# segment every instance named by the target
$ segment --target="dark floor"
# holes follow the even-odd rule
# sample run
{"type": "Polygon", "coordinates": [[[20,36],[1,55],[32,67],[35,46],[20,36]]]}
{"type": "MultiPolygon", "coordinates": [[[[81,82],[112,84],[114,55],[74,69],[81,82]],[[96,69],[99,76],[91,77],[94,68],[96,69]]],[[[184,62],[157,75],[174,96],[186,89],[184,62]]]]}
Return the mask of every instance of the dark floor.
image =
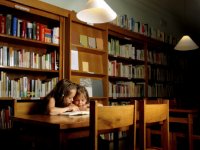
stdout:
{"type": "MultiPolygon", "coordinates": [[[[37,145],[33,142],[31,142],[31,140],[26,139],[26,143],[25,141],[17,141],[19,140],[15,137],[16,136],[11,134],[11,131],[1,131],[0,140],[0,150],[11,150],[15,149],[26,150],[44,150],[51,149],[55,150],[56,149],[49,146],[49,147],[45,145],[50,145],[50,143],[46,142],[45,144],[39,143],[37,145]]],[[[80,139],[75,139],[70,141],[68,145],[68,148],[71,149],[89,150],[89,138],[84,138],[80,139]]],[[[186,138],[177,138],[177,150],[189,150],[188,146],[188,142],[186,138]]],[[[105,140],[100,139],[99,142],[99,146],[100,150],[113,150],[113,143],[105,140]]],[[[160,141],[159,137],[154,136],[152,141],[155,146],[159,146],[160,141]]],[[[194,150],[200,150],[200,142],[199,140],[195,140],[197,141],[194,141],[194,150]]],[[[120,141],[120,150],[126,150],[122,148],[121,149],[122,145],[123,147],[125,142],[123,141],[124,140],[120,141]]],[[[44,140],[45,142],[45,139],[44,140]]]]}

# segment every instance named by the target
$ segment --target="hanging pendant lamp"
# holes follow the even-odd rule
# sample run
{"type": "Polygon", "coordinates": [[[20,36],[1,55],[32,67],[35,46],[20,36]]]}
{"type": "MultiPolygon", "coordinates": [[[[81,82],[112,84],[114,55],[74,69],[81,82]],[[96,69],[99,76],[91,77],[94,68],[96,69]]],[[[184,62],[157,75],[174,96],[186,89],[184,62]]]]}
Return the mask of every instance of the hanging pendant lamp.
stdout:
{"type": "Polygon", "coordinates": [[[189,37],[191,36],[186,35],[185,34],[177,44],[174,49],[177,50],[183,51],[190,50],[198,49],[199,48],[197,44],[189,37]]]}
{"type": "Polygon", "coordinates": [[[86,5],[84,9],[78,12],[76,16],[80,20],[87,23],[94,24],[104,23],[113,21],[117,16],[117,15],[107,3],[103,0],[88,0],[86,5]]]}
{"type": "MultiPolygon", "coordinates": [[[[197,49],[199,48],[197,44],[191,39],[189,35],[184,35],[177,44],[174,49],[177,50],[181,51],[185,51],[197,49]]],[[[183,7],[184,11],[184,23],[186,19],[187,21],[186,16],[186,0],[184,0],[184,9],[183,7]]]]}

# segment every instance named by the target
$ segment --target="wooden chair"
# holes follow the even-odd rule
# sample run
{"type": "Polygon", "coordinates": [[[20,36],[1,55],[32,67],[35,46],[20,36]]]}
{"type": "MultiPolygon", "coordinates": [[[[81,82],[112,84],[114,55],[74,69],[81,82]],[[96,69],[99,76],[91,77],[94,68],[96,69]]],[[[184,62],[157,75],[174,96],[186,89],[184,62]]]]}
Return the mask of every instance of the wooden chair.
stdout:
{"type": "MultiPolygon", "coordinates": [[[[46,139],[37,135],[39,133],[36,133],[28,131],[25,125],[18,124],[14,123],[16,124],[13,124],[13,132],[14,136],[13,136],[15,143],[15,147],[20,147],[20,149],[42,149],[41,146],[42,145],[37,143],[41,143],[48,142],[46,139]]],[[[15,107],[14,116],[25,115],[44,114],[46,106],[46,101],[42,100],[21,100],[17,102],[17,100],[15,100],[15,107]]],[[[47,146],[46,149],[48,149],[47,146]]]]}
{"type": "Polygon", "coordinates": [[[46,105],[46,101],[42,100],[23,100],[25,101],[15,102],[15,110],[14,115],[17,116],[15,115],[30,114],[44,114],[46,107],[47,103],[46,105]]]}
{"type": "Polygon", "coordinates": [[[114,149],[116,150],[118,146],[118,139],[115,139],[118,137],[117,134],[124,129],[129,130],[129,132],[127,132],[129,137],[127,139],[129,143],[128,145],[129,149],[134,150],[136,146],[136,108],[134,104],[132,105],[109,106],[97,106],[97,102],[95,101],[91,101],[90,104],[90,132],[91,150],[98,150],[98,138],[100,134],[109,133],[114,132],[114,149]]]}
{"type": "Polygon", "coordinates": [[[139,101],[139,132],[140,150],[155,149],[170,150],[169,131],[169,101],[167,100],[163,100],[162,103],[159,101],[153,101],[153,104],[146,103],[152,101],[144,99],[139,101]],[[147,127],[150,127],[153,123],[153,125],[158,124],[161,128],[161,147],[163,148],[152,148],[151,145],[151,141],[148,141],[149,138],[149,140],[151,139],[150,136],[146,133],[150,130],[147,130],[147,127]]]}

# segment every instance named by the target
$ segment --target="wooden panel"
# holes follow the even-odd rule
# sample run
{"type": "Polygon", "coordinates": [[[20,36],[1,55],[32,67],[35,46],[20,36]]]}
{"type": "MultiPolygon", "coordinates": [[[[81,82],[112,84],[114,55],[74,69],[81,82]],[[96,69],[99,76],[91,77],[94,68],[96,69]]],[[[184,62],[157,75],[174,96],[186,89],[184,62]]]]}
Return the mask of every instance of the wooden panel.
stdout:
{"type": "Polygon", "coordinates": [[[25,5],[39,9],[43,10],[44,12],[44,10],[48,12],[49,12],[62,16],[68,17],[69,13],[69,11],[65,9],[52,5],[48,3],[36,0],[27,0],[29,1],[25,0],[11,0],[9,1],[13,1],[20,4],[25,5]]]}
{"type": "Polygon", "coordinates": [[[14,114],[15,116],[25,114],[43,114],[45,111],[45,101],[39,100],[29,100],[31,101],[26,101],[16,102],[15,105],[15,110],[14,114]]]}
{"type": "Polygon", "coordinates": [[[129,117],[134,115],[134,105],[125,105],[121,106],[109,106],[99,107],[98,110],[98,129],[101,130],[116,128],[124,126],[127,126],[133,124],[133,117],[129,117]]]}
{"type": "Polygon", "coordinates": [[[79,63],[80,71],[84,71],[83,69],[84,65],[83,67],[84,62],[88,63],[88,72],[92,72],[102,74],[104,74],[103,69],[103,62],[102,64],[103,60],[101,59],[103,59],[101,55],[97,55],[89,53],[79,52],[79,63]]]}
{"type": "Polygon", "coordinates": [[[157,122],[162,121],[166,119],[168,115],[167,114],[169,113],[168,109],[167,104],[158,104],[160,105],[156,104],[155,105],[153,104],[148,104],[144,107],[146,107],[145,110],[145,114],[147,114],[145,119],[147,123],[157,122]],[[153,115],[150,115],[148,114],[152,114],[153,115]]]}
{"type": "Polygon", "coordinates": [[[98,38],[102,38],[103,40],[103,34],[102,30],[99,30],[92,28],[92,25],[90,28],[87,26],[82,25],[77,23],[72,23],[71,27],[72,29],[72,39],[71,39],[73,44],[80,44],[80,35],[83,34],[81,35],[86,35],[90,37],[98,38]]]}

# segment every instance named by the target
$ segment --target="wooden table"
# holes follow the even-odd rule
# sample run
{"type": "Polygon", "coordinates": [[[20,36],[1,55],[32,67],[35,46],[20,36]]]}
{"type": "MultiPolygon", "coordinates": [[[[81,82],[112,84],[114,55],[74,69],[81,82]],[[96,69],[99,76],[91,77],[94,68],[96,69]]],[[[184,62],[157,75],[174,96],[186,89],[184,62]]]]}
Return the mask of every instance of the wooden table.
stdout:
{"type": "Polygon", "coordinates": [[[191,109],[183,109],[176,108],[168,110],[170,111],[169,122],[171,123],[175,123],[186,124],[188,127],[187,135],[188,137],[189,146],[189,150],[193,150],[193,122],[194,117],[197,115],[198,111],[199,110],[191,109]]]}
{"type": "MultiPolygon", "coordinates": [[[[67,139],[79,138],[84,137],[88,137],[89,135],[89,116],[85,115],[81,116],[59,116],[39,115],[18,115],[13,118],[13,128],[18,136],[25,134],[27,135],[27,137],[25,140],[29,137],[33,137],[38,141],[37,137],[38,138],[42,136],[44,140],[45,139],[49,139],[51,140],[46,140],[46,144],[50,144],[52,145],[48,148],[46,147],[45,149],[66,149],[65,146],[67,142],[67,139]]],[[[45,141],[42,142],[45,143],[45,141]]]]}

